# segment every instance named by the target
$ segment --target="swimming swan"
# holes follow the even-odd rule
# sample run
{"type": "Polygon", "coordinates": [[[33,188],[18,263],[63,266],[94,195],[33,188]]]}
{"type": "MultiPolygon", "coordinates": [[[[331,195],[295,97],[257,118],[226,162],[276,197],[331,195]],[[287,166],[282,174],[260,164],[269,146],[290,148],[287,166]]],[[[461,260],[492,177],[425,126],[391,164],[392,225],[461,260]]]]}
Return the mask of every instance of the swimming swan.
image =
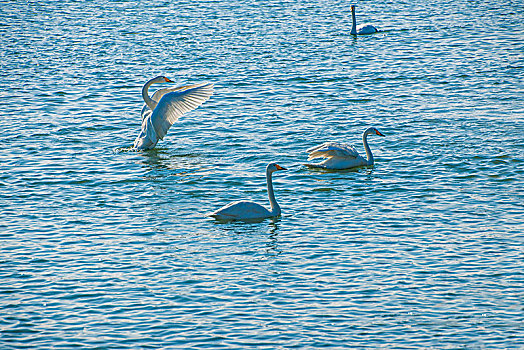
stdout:
{"type": "Polygon", "coordinates": [[[195,109],[211,97],[213,93],[213,84],[209,83],[202,83],[190,85],[160,89],[154,93],[151,98],[148,94],[148,89],[152,84],[169,82],[168,83],[174,82],[163,76],[158,76],[148,81],[142,88],[142,94],[145,104],[141,112],[142,120],[141,132],[135,140],[133,148],[139,150],[145,150],[154,148],[159,140],[162,140],[173,123],[177,121],[179,117],[188,112],[195,109]]]}
{"type": "Polygon", "coordinates": [[[364,131],[362,138],[367,157],[367,159],[361,156],[353,146],[342,143],[331,142],[327,142],[321,145],[313,147],[307,150],[308,155],[309,153],[308,161],[318,158],[327,158],[319,164],[304,164],[311,168],[318,168],[339,170],[343,169],[347,169],[360,166],[370,166],[374,164],[374,160],[373,155],[367,141],[367,136],[370,134],[375,134],[381,136],[385,136],[378,129],[371,127],[364,131]]]}
{"type": "Polygon", "coordinates": [[[378,32],[377,28],[370,24],[365,24],[359,25],[357,28],[356,22],[355,5],[351,5],[352,19],[353,25],[352,23],[352,28],[350,32],[351,35],[357,35],[372,34],[378,32]]]}
{"type": "Polygon", "coordinates": [[[274,194],[272,182],[272,176],[273,172],[286,169],[275,163],[271,163],[267,165],[266,172],[267,187],[270,205],[270,210],[268,210],[264,207],[256,203],[249,201],[241,201],[233,202],[221,208],[214,212],[207,215],[216,219],[228,221],[239,220],[244,221],[257,220],[279,216],[281,213],[281,209],[276,200],[274,194]]]}

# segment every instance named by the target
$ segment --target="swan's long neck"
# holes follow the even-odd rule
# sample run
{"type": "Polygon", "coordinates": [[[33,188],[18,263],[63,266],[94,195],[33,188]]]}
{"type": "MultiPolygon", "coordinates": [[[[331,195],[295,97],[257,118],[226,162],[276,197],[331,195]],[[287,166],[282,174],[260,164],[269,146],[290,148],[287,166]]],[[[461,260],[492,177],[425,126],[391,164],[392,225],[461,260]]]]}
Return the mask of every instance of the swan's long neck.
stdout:
{"type": "Polygon", "coordinates": [[[271,208],[271,211],[272,215],[277,216],[281,214],[281,209],[277,202],[275,198],[272,181],[272,172],[268,171],[267,170],[266,175],[268,192],[269,200],[271,208]]]}
{"type": "Polygon", "coordinates": [[[370,133],[370,131],[368,130],[366,130],[363,135],[363,143],[367,157],[367,165],[373,165],[374,163],[374,158],[370,148],[368,144],[367,138],[370,133]]]}
{"type": "Polygon", "coordinates": [[[350,33],[352,35],[356,35],[357,33],[356,26],[357,28],[356,21],[356,16],[354,7],[351,8],[352,16],[352,27],[350,33]]]}
{"type": "Polygon", "coordinates": [[[151,80],[150,80],[143,86],[142,91],[142,96],[147,106],[153,111],[157,104],[152,98],[149,97],[148,90],[150,86],[154,83],[154,79],[153,79],[151,80]]]}

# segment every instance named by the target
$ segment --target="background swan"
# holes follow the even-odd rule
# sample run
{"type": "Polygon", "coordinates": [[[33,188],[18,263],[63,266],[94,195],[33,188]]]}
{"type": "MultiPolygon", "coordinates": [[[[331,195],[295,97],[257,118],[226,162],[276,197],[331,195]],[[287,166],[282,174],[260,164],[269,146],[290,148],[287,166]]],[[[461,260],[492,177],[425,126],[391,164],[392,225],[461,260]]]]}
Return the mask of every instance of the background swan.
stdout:
{"type": "Polygon", "coordinates": [[[313,147],[307,150],[309,154],[308,161],[318,158],[327,158],[319,164],[304,164],[307,166],[313,168],[319,168],[339,170],[362,166],[369,166],[374,164],[374,158],[367,141],[368,135],[373,134],[384,136],[379,130],[373,127],[370,127],[364,131],[362,138],[367,157],[367,159],[359,155],[354,146],[348,145],[343,143],[327,142],[321,145],[313,147]]]}
{"type": "Polygon", "coordinates": [[[148,81],[142,88],[142,94],[145,104],[141,112],[142,120],[141,132],[135,140],[133,148],[140,150],[150,149],[154,148],[159,140],[162,140],[173,123],[177,121],[179,117],[188,112],[195,109],[211,97],[213,93],[213,84],[209,83],[205,83],[160,89],[154,93],[152,97],[149,96],[148,90],[151,85],[157,83],[174,82],[163,76],[158,76],[148,81]]]}
{"type": "Polygon", "coordinates": [[[378,32],[377,28],[370,24],[364,24],[357,26],[356,23],[355,5],[351,5],[352,21],[352,28],[350,32],[351,35],[357,35],[370,34],[378,32]]]}
{"type": "Polygon", "coordinates": [[[236,220],[241,220],[246,221],[263,219],[278,216],[281,214],[281,209],[276,200],[274,194],[272,182],[272,176],[273,172],[286,169],[275,163],[269,163],[266,168],[266,176],[268,193],[270,205],[270,210],[268,210],[264,207],[256,203],[249,201],[238,201],[229,204],[208,215],[209,216],[219,220],[225,220],[229,221],[236,220]]]}

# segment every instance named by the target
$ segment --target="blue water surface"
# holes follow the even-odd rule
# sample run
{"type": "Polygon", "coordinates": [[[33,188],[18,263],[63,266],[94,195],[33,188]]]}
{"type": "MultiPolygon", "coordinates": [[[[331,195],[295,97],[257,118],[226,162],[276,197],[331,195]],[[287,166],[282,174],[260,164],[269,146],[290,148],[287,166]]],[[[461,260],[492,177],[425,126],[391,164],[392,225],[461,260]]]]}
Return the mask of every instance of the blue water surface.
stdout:
{"type": "Polygon", "coordinates": [[[201,349],[381,348],[388,349],[524,349],[524,206],[524,39],[523,1],[418,0],[399,2],[357,1],[357,21],[373,23],[381,32],[361,37],[350,36],[351,19],[347,0],[197,1],[60,1],[0,1],[1,144],[0,156],[0,348],[201,349]],[[215,84],[215,95],[200,108],[182,117],[153,151],[128,151],[140,130],[141,86],[155,75],[165,75],[181,84],[209,81],[215,84]],[[387,137],[368,137],[376,162],[375,167],[346,171],[314,171],[305,167],[307,149],[328,140],[351,143],[363,154],[361,134],[369,125],[379,128],[387,137]],[[233,200],[249,199],[268,206],[264,169],[273,160],[290,170],[274,174],[274,186],[282,217],[253,223],[218,223],[204,215],[233,200]]]}

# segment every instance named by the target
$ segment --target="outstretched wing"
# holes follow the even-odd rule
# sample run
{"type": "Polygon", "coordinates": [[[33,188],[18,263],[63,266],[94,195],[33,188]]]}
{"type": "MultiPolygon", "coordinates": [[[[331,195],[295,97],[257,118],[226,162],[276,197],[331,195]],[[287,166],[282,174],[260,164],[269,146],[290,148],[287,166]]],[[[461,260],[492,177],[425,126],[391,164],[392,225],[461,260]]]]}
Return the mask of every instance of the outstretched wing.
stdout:
{"type": "MultiPolygon", "coordinates": [[[[155,91],[151,97],[157,104],[165,94],[182,90],[186,90],[186,89],[202,85],[206,85],[204,84],[192,84],[194,85],[189,85],[173,87],[163,88],[156,91],[155,91]]],[[[142,120],[146,117],[152,112],[150,108],[145,103],[141,111],[142,120]]]]}
{"type": "Polygon", "coordinates": [[[317,158],[334,158],[332,157],[341,158],[346,158],[350,159],[359,157],[357,150],[353,146],[346,144],[342,143],[330,142],[325,143],[311,148],[306,151],[309,153],[308,161],[317,158]]]}
{"type": "MultiPolygon", "coordinates": [[[[159,139],[163,139],[172,124],[177,121],[179,117],[188,112],[195,109],[210,98],[213,93],[213,84],[209,83],[201,83],[192,85],[177,87],[163,93],[156,107],[151,114],[151,122],[156,132],[159,139]]],[[[158,91],[152,96],[157,95],[158,91]]],[[[147,114],[147,109],[145,113],[147,114]]]]}

